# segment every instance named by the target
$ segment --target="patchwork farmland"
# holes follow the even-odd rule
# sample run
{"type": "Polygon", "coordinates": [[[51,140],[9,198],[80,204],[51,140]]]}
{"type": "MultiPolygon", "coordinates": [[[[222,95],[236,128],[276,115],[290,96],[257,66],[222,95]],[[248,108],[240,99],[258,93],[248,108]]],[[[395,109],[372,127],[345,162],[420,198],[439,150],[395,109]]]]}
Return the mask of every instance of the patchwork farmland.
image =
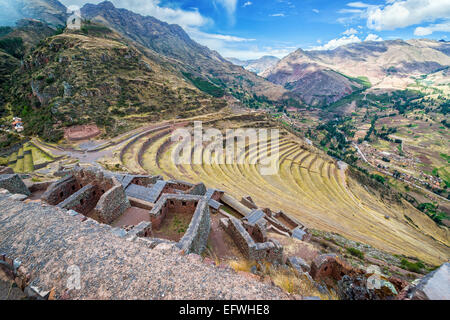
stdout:
{"type": "MultiPolygon", "coordinates": [[[[335,232],[357,241],[370,244],[382,250],[416,256],[426,261],[441,263],[448,254],[448,231],[439,227],[430,219],[403,200],[396,202],[382,200],[381,191],[367,188],[349,175],[345,167],[338,164],[335,160],[287,132],[280,132],[279,151],[279,172],[274,175],[261,175],[257,145],[247,144],[245,150],[238,157],[244,160],[231,164],[221,164],[214,160],[217,156],[211,147],[204,144],[201,152],[202,164],[176,164],[172,159],[173,150],[179,146],[179,142],[171,142],[171,135],[176,126],[164,126],[137,137],[127,143],[120,152],[120,163],[131,172],[162,175],[166,179],[180,179],[194,183],[203,182],[210,187],[221,189],[239,199],[243,195],[250,195],[259,206],[280,210],[297,217],[311,228],[315,228],[335,232]]],[[[242,127],[250,128],[271,127],[270,123],[258,118],[251,120],[247,116],[243,122],[237,116],[227,118],[212,118],[203,122],[204,130],[209,126],[223,130],[242,127]]],[[[192,123],[183,123],[187,128],[192,127],[192,123]]]]}

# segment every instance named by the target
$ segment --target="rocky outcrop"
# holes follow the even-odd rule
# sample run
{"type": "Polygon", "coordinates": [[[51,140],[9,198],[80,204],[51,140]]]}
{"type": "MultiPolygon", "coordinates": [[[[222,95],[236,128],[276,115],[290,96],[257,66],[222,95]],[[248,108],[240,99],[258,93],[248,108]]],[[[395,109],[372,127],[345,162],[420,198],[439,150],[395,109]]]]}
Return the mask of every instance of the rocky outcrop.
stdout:
{"type": "Polygon", "coordinates": [[[397,292],[394,286],[390,282],[380,279],[380,283],[379,288],[368,288],[367,283],[367,277],[363,275],[355,276],[352,277],[345,274],[339,282],[338,280],[338,294],[341,299],[346,300],[391,300],[395,299],[397,292]]]}
{"type": "Polygon", "coordinates": [[[412,285],[406,288],[405,287],[405,291],[401,293],[402,298],[406,299],[417,300],[450,300],[450,263],[446,262],[437,269],[431,272],[418,281],[418,283],[412,285]]]}
{"type": "Polygon", "coordinates": [[[31,193],[25,184],[19,176],[18,174],[2,174],[4,175],[0,175],[0,188],[6,189],[7,190],[12,193],[17,194],[21,194],[29,196],[31,193]]]}
{"type": "Polygon", "coordinates": [[[0,166],[0,175],[7,174],[14,174],[14,170],[12,168],[8,167],[0,166]]]}

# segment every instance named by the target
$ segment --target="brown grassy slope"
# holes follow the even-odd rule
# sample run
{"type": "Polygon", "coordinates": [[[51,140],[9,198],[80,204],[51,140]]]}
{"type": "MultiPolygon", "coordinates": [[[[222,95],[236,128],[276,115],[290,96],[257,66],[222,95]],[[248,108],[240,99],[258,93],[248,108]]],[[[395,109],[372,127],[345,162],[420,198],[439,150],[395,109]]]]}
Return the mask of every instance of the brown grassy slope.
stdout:
{"type": "Polygon", "coordinates": [[[26,59],[24,68],[16,73],[12,93],[12,100],[18,109],[22,101],[29,101],[35,112],[46,106],[50,106],[58,127],[95,121],[98,125],[111,129],[116,120],[133,115],[144,115],[149,119],[159,119],[193,114],[197,110],[213,111],[224,107],[224,102],[206,95],[169,70],[149,59],[133,47],[121,41],[121,37],[108,29],[100,27],[86,34],[69,32],[48,38],[26,59]]]}
{"type": "Polygon", "coordinates": [[[105,25],[121,34],[125,37],[149,49],[155,53],[166,58],[177,70],[190,73],[225,85],[245,94],[251,94],[264,95],[270,99],[277,100],[288,97],[289,93],[283,87],[273,84],[238,66],[234,65],[226,60],[217,53],[193,41],[180,26],[167,24],[152,17],[139,15],[128,10],[115,8],[111,2],[106,1],[97,5],[87,4],[82,9],[83,18],[105,25]]]}

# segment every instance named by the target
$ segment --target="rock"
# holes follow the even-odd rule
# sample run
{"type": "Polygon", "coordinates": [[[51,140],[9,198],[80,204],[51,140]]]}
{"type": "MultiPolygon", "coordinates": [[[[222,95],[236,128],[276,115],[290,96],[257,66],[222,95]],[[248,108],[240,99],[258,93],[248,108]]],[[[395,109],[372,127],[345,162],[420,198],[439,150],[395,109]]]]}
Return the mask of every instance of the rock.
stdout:
{"type": "Polygon", "coordinates": [[[12,168],[3,166],[0,166],[0,175],[7,174],[14,174],[14,172],[12,168]]]}
{"type": "Polygon", "coordinates": [[[301,273],[304,272],[309,272],[311,268],[302,258],[293,256],[294,257],[288,257],[287,262],[288,266],[289,265],[301,273]]]}
{"type": "Polygon", "coordinates": [[[22,180],[19,176],[18,174],[2,174],[4,175],[0,175],[0,188],[3,188],[14,194],[23,194],[28,196],[32,194],[31,193],[22,180]]]}
{"type": "Polygon", "coordinates": [[[113,228],[112,227],[111,232],[114,234],[120,237],[124,237],[128,234],[127,233],[124,229],[116,227],[117,228],[113,228]]]}
{"type": "Polygon", "coordinates": [[[250,270],[251,273],[256,274],[257,274],[258,271],[256,266],[254,265],[253,265],[250,270]]]}
{"type": "Polygon", "coordinates": [[[372,300],[376,298],[372,291],[367,289],[366,284],[366,279],[360,276],[356,277],[351,277],[345,274],[340,281],[338,281],[337,291],[340,299],[347,300],[372,300]]]}
{"type": "Polygon", "coordinates": [[[450,300],[450,278],[449,273],[450,263],[446,262],[437,269],[431,272],[422,278],[417,285],[411,286],[407,295],[408,298],[414,300],[450,300]]]}
{"type": "Polygon", "coordinates": [[[10,199],[13,200],[19,201],[23,201],[28,198],[28,196],[23,194],[14,194],[10,196],[10,199]]]}
{"type": "Polygon", "coordinates": [[[338,281],[338,289],[337,291],[340,298],[344,300],[390,300],[394,299],[397,294],[397,291],[394,285],[388,281],[379,278],[379,287],[377,288],[369,289],[367,286],[367,281],[366,277],[362,275],[352,276],[344,275],[340,281],[338,281]]]}

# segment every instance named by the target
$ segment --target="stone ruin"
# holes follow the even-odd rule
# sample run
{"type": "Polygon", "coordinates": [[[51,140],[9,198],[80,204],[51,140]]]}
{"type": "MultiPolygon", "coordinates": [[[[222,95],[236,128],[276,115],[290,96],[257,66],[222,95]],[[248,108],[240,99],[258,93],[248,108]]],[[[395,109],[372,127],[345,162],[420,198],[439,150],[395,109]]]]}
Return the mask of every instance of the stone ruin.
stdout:
{"type": "MultiPolygon", "coordinates": [[[[222,191],[205,187],[204,183],[192,184],[187,182],[174,180],[164,181],[161,176],[122,174],[107,172],[94,167],[83,168],[77,165],[70,171],[62,171],[63,177],[52,183],[46,182],[34,183],[27,187],[17,174],[0,174],[0,188],[6,189],[15,194],[8,196],[12,200],[25,200],[33,191],[45,189],[40,199],[59,211],[90,225],[132,242],[138,239],[144,247],[153,249],[158,247],[175,248],[186,254],[194,253],[200,254],[205,250],[210,232],[212,214],[219,216],[219,226],[228,234],[245,258],[256,261],[267,261],[279,264],[285,263],[309,279],[319,288],[327,292],[327,287],[335,287],[343,299],[392,299],[396,294],[402,299],[428,298],[438,296],[443,289],[435,290],[435,285],[429,290],[431,280],[421,286],[410,286],[396,278],[382,279],[382,288],[375,290],[368,289],[365,284],[370,275],[365,271],[351,266],[336,254],[323,254],[316,257],[310,267],[303,259],[293,256],[285,257],[282,244],[268,236],[269,231],[308,242],[311,236],[307,228],[297,220],[281,211],[273,212],[267,208],[259,208],[249,196],[244,197],[239,201],[222,191]],[[173,216],[184,217],[189,223],[176,239],[166,234],[165,225],[173,216]],[[118,223],[132,220],[130,224],[118,223]],[[128,215],[132,216],[131,220],[124,219],[128,215]],[[137,215],[132,209],[140,209],[137,215]]],[[[6,256],[1,259],[6,262],[6,256]]]]}
{"type": "Polygon", "coordinates": [[[305,240],[308,233],[306,228],[296,220],[282,212],[272,213],[271,209],[260,209],[248,195],[239,202],[222,191],[206,187],[203,183],[194,184],[177,180],[164,181],[161,176],[138,175],[114,173],[107,172],[94,167],[82,168],[77,165],[71,170],[61,170],[63,177],[49,186],[41,198],[45,203],[69,210],[82,219],[92,219],[100,223],[112,225],[114,233],[122,237],[136,236],[145,238],[155,245],[162,242],[173,244],[186,252],[202,253],[206,247],[211,224],[211,214],[219,213],[224,217],[220,219],[220,226],[233,240],[238,249],[246,258],[257,261],[262,260],[278,263],[283,262],[283,247],[276,240],[268,238],[267,231],[273,231],[291,237],[305,240]],[[175,215],[191,222],[176,235],[169,234],[166,225],[175,215]],[[221,208],[225,205],[234,209],[243,216],[239,219],[230,215],[221,208]]]}
{"type": "Polygon", "coordinates": [[[43,195],[41,199],[51,205],[56,205],[61,208],[69,210],[73,210],[83,215],[94,219],[102,223],[108,224],[112,222],[125,212],[130,206],[123,187],[113,175],[95,168],[83,169],[77,165],[70,173],[59,180],[50,185],[43,195]]]}
{"type": "Polygon", "coordinates": [[[224,203],[236,211],[242,217],[239,219],[228,214],[222,211],[220,212],[228,217],[222,218],[220,223],[222,227],[233,239],[239,249],[245,257],[251,260],[264,260],[277,263],[281,263],[283,256],[283,248],[276,240],[267,238],[267,232],[272,231],[279,234],[305,241],[309,240],[310,234],[305,226],[295,219],[281,211],[274,213],[268,208],[260,209],[253,201],[250,196],[243,197],[240,202],[229,195],[223,194],[220,199],[224,203]]]}
{"type": "Polygon", "coordinates": [[[205,249],[210,229],[210,207],[213,212],[217,212],[221,205],[218,200],[223,192],[212,189],[207,189],[202,183],[194,185],[183,181],[165,181],[159,176],[119,174],[106,172],[96,168],[82,168],[76,165],[71,171],[64,171],[65,175],[60,179],[50,185],[42,196],[42,201],[68,210],[82,219],[93,219],[100,223],[112,225],[125,215],[133,215],[127,211],[132,207],[137,208],[144,212],[143,216],[132,217],[133,225],[119,225],[113,228],[113,232],[122,237],[134,236],[147,238],[154,246],[162,242],[174,243],[173,239],[165,239],[165,235],[158,232],[168,214],[173,213],[178,215],[191,216],[188,228],[175,245],[187,253],[192,252],[200,254],[205,249]],[[153,238],[153,233],[157,233],[160,238],[153,238]]]}

